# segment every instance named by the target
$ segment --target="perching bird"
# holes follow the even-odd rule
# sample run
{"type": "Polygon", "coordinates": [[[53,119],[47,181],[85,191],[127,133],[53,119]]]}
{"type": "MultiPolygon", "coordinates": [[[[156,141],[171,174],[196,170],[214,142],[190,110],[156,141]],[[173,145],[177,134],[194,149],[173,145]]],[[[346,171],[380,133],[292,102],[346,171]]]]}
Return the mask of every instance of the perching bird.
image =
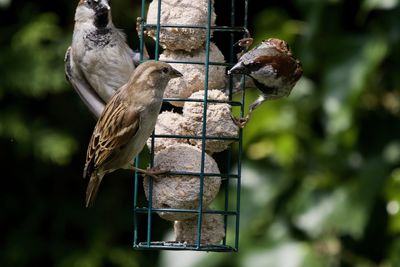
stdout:
{"type": "Polygon", "coordinates": [[[71,47],[68,48],[65,57],[65,68],[66,76],[82,100],[98,119],[105,105],[110,99],[117,89],[126,83],[135,68],[134,62],[139,57],[127,46],[125,34],[113,25],[109,0],[80,0],[76,9],[75,18],[75,24],[71,47]]]}
{"type": "MultiPolygon", "coordinates": [[[[263,42],[251,50],[245,53],[239,58],[238,63],[233,66],[228,72],[228,74],[244,74],[251,78],[251,80],[257,88],[261,91],[261,95],[250,105],[249,112],[243,121],[237,122],[240,127],[244,127],[254,109],[267,100],[276,99],[289,95],[292,89],[303,73],[301,62],[294,57],[287,43],[281,39],[271,38],[263,42]]],[[[250,44],[247,37],[245,40],[246,45],[250,44]]]]}
{"type": "Polygon", "coordinates": [[[156,121],[161,107],[164,91],[170,79],[183,76],[182,74],[165,62],[147,61],[137,67],[131,76],[127,84],[121,87],[107,104],[95,127],[88,147],[85,167],[83,177],[91,177],[86,192],[86,207],[92,205],[102,179],[105,174],[120,168],[128,169],[132,169],[132,162],[134,158],[142,149],[155,127],[156,121]]]}

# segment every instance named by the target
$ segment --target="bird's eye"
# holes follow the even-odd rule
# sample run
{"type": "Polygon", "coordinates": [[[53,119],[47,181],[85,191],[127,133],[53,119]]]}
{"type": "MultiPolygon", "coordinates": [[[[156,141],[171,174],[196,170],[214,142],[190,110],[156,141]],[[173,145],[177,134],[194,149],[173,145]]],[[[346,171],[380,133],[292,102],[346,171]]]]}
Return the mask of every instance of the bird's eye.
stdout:
{"type": "Polygon", "coordinates": [[[161,72],[162,70],[162,73],[166,74],[170,71],[169,70],[167,67],[163,67],[165,68],[162,68],[161,72]]]}
{"type": "Polygon", "coordinates": [[[263,63],[259,61],[255,61],[251,62],[252,63],[246,65],[247,68],[251,71],[257,71],[261,68],[263,67],[263,63]]]}
{"type": "Polygon", "coordinates": [[[89,6],[93,7],[98,1],[99,0],[86,0],[86,2],[89,6]]]}

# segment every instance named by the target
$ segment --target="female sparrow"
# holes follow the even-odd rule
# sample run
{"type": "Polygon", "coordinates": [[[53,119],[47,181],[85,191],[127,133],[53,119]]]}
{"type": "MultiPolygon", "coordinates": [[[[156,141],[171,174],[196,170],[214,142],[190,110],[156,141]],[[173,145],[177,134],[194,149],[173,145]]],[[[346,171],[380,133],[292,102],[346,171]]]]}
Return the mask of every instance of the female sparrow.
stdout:
{"type": "Polygon", "coordinates": [[[105,174],[120,168],[128,169],[132,169],[132,161],[135,156],[139,154],[155,127],[156,121],[161,107],[164,91],[170,79],[183,76],[182,74],[173,68],[167,63],[154,61],[146,61],[137,67],[129,79],[128,83],[119,88],[116,93],[107,104],[96,125],[89,143],[83,177],[91,177],[86,192],[86,207],[92,205],[102,179],[105,174]]]}

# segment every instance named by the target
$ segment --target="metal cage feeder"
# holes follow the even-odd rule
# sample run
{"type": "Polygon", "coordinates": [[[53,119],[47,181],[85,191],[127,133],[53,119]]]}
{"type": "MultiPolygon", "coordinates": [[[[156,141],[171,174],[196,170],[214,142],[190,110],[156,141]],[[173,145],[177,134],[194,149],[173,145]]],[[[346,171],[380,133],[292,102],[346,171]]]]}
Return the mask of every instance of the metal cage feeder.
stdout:
{"type": "MultiPolygon", "coordinates": [[[[164,103],[174,100],[198,102],[204,103],[202,133],[201,135],[157,135],[153,134],[151,138],[150,160],[150,167],[154,167],[154,143],[157,138],[194,139],[201,140],[201,161],[200,172],[196,173],[178,172],[172,172],[168,174],[172,176],[187,175],[199,177],[198,208],[194,209],[160,208],[155,208],[152,203],[153,185],[153,178],[149,177],[148,196],[148,203],[140,203],[139,196],[144,191],[140,175],[135,172],[134,179],[134,205],[133,209],[134,223],[133,248],[141,250],[185,250],[225,252],[238,251],[239,247],[240,188],[241,176],[242,130],[240,129],[236,138],[230,138],[233,142],[223,154],[223,159],[217,163],[223,162],[227,170],[220,173],[205,173],[206,140],[222,140],[227,138],[206,135],[207,109],[209,103],[227,103],[233,108],[240,108],[240,116],[243,117],[244,101],[244,90],[241,90],[240,101],[232,101],[232,80],[230,80],[228,101],[208,100],[208,89],[209,67],[215,65],[222,65],[230,68],[237,59],[234,48],[237,40],[248,36],[247,21],[248,0],[239,1],[227,0],[231,6],[226,10],[227,15],[230,8],[230,26],[212,26],[211,20],[213,4],[213,0],[208,0],[207,25],[184,25],[160,24],[161,11],[163,7],[161,0],[153,0],[158,2],[157,24],[147,24],[145,19],[140,20],[140,31],[139,29],[141,58],[142,62],[144,58],[144,43],[143,38],[147,29],[155,29],[156,33],[155,39],[154,58],[158,61],[160,54],[160,30],[166,28],[199,29],[205,30],[206,36],[205,48],[206,58],[205,62],[193,61],[165,61],[169,63],[192,64],[203,64],[205,69],[204,94],[204,99],[174,98],[164,98],[164,103]],[[155,216],[158,212],[197,213],[196,238],[194,243],[174,241],[158,241],[153,239],[155,235],[153,227],[155,216]],[[224,237],[222,241],[216,244],[201,243],[203,219],[203,214],[217,214],[223,217],[224,237]],[[221,208],[217,209],[203,208],[203,194],[205,177],[214,177],[220,177],[222,182],[218,196],[221,208]],[[227,34],[226,42],[230,43],[229,55],[226,63],[210,62],[210,46],[212,33],[227,34]],[[235,161],[232,150],[234,145],[238,152],[235,161]],[[238,19],[243,22],[241,26],[236,26],[238,19]],[[240,18],[237,17],[237,10],[241,10],[240,18]],[[236,2],[241,2],[239,6],[236,2]]],[[[141,18],[146,18],[145,9],[147,1],[142,0],[141,5],[141,18]]],[[[139,156],[134,163],[139,166],[139,156]]]]}

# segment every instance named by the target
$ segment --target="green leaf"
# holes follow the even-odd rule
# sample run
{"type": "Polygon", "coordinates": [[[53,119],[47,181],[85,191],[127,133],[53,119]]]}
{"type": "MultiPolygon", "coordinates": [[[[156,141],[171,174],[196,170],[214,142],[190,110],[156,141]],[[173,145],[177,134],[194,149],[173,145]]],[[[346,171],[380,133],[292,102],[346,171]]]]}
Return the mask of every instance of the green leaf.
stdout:
{"type": "Polygon", "coordinates": [[[294,199],[295,203],[302,199],[303,206],[305,210],[296,216],[294,221],[296,225],[310,236],[315,238],[325,233],[333,232],[340,234],[347,234],[352,236],[356,239],[360,239],[363,235],[373,203],[384,182],[385,168],[380,160],[373,160],[363,166],[363,170],[358,176],[343,184],[331,193],[319,195],[310,191],[303,190],[302,193],[306,195],[302,197],[297,197],[294,199]]]}
{"type": "Polygon", "coordinates": [[[41,131],[37,133],[34,145],[34,150],[36,156],[44,161],[48,161],[60,165],[67,165],[70,161],[73,155],[78,147],[76,141],[69,136],[60,132],[51,130],[47,130],[45,131],[41,131]]]}

